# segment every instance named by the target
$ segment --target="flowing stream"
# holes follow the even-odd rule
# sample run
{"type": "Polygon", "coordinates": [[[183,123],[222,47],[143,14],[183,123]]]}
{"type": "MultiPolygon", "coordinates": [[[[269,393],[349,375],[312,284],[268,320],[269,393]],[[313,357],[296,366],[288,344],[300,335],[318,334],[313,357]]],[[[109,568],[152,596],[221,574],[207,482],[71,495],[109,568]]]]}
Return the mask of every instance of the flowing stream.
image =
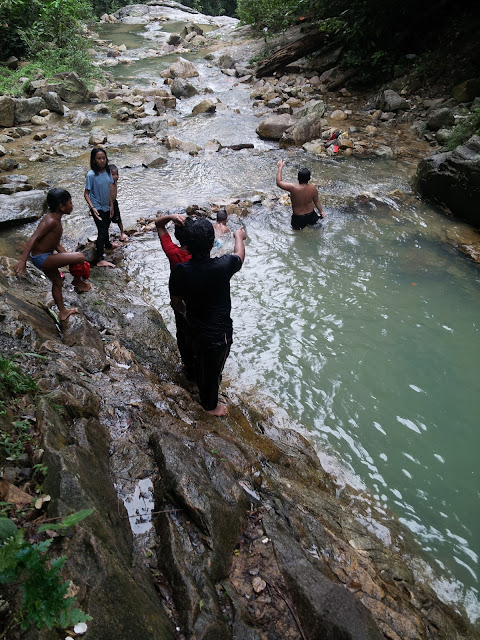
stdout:
{"type": "MultiPolygon", "coordinates": [[[[276,143],[262,142],[254,133],[259,121],[249,98],[250,86],[239,85],[202,58],[196,60],[200,77],[191,81],[200,87],[210,87],[222,102],[215,115],[190,116],[192,108],[203,96],[177,101],[177,126],[168,133],[200,145],[214,138],[224,144],[254,142],[255,150],[200,154],[195,157],[175,151],[169,153],[167,165],[159,169],[145,169],[141,164],[142,146],[126,138],[123,125],[105,115],[99,122],[109,134],[109,158],[120,167],[119,202],[126,229],[142,217],[152,217],[158,209],[180,211],[183,206],[262,195],[263,200],[246,219],[230,218],[232,229],[243,223],[248,235],[244,268],[232,281],[234,343],[225,373],[235,391],[255,388],[270,397],[289,417],[307,429],[328,469],[349,483],[371,492],[380,508],[395,512],[437,564],[441,578],[434,581],[441,597],[465,609],[473,621],[480,616],[478,601],[478,554],[480,549],[478,457],[480,400],[478,374],[480,311],[480,270],[454,248],[455,242],[472,234],[467,226],[443,216],[412,197],[398,201],[389,195],[395,188],[408,193],[413,166],[390,160],[319,159],[299,150],[281,151],[276,143]],[[300,165],[309,166],[328,215],[323,225],[300,232],[291,231],[289,208],[269,196],[281,194],[275,186],[276,162],[283,156],[287,161],[283,177],[292,182],[300,165]],[[354,206],[355,196],[364,191],[374,193],[378,200],[369,206],[354,206]]],[[[168,304],[168,264],[154,233],[131,241],[124,250],[126,269],[173,330],[173,315],[168,304]]],[[[183,25],[157,25],[153,26],[109,25],[100,34],[118,44],[125,42],[136,62],[112,68],[116,77],[128,85],[162,83],[158,73],[176,57],[142,59],[142,49],[183,25]]],[[[61,184],[73,192],[76,209],[65,225],[66,246],[95,233],[83,203],[84,176],[87,170],[89,149],[83,138],[80,152],[20,171],[61,184]]],[[[31,225],[4,236],[10,243],[31,230],[31,225]]],[[[230,251],[234,242],[227,238],[217,252],[230,251]]]]}

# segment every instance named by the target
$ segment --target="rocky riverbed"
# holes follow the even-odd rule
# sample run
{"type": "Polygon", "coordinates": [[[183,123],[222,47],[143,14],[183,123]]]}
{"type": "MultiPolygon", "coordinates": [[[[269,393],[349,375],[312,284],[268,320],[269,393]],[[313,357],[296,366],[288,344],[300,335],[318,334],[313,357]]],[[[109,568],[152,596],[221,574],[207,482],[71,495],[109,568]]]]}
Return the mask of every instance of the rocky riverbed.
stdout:
{"type": "MultiPolygon", "coordinates": [[[[194,389],[181,377],[175,345],[160,315],[139,296],[137,286],[118,270],[93,274],[94,291],[79,298],[66,287],[66,298],[83,311],[59,329],[50,313],[49,286],[30,265],[25,282],[12,277],[15,246],[1,262],[0,293],[2,300],[0,342],[5,353],[30,352],[46,356],[46,361],[27,357],[26,364],[42,390],[24,409],[34,417],[41,437],[42,461],[49,469],[43,489],[50,497],[49,518],[92,506],[96,513],[78,527],[71,538],[56,538],[56,552],[68,554],[67,574],[77,587],[80,604],[93,617],[87,637],[226,638],[269,640],[276,638],[473,638],[479,636],[460,615],[442,603],[428,585],[428,563],[407,533],[376,507],[371,498],[337,486],[323,470],[309,441],[258,397],[227,396],[231,414],[224,420],[214,420],[199,407],[194,389]]],[[[0,99],[2,117],[0,223],[5,227],[39,216],[46,186],[41,169],[57,162],[83,160],[93,144],[116,148],[125,156],[152,168],[164,167],[170,154],[250,153],[212,138],[201,146],[174,134],[187,99],[190,110],[236,114],[197,80],[195,65],[181,57],[193,47],[209,46],[210,61],[232,82],[248,86],[258,121],[258,140],[299,147],[319,157],[381,157],[413,164],[443,143],[429,122],[439,108],[448,109],[450,126],[462,109],[445,98],[422,97],[391,89],[374,96],[354,95],[342,86],[328,92],[338,75],[332,58],[258,79],[248,61],[266,45],[227,19],[219,22],[190,12],[187,19],[175,2],[127,8],[104,21],[151,25],[153,60],[166,54],[176,58],[160,75],[164,83],[141,88],[112,80],[90,91],[72,74],[50,81],[39,77],[32,97],[20,100],[0,99]],[[171,20],[192,23],[187,32],[157,38],[155,24],[171,20]],[[197,23],[220,27],[209,35],[194,28],[197,23]]],[[[135,56],[92,34],[92,50],[102,68],[135,65],[135,56]]],[[[32,489],[16,464],[9,464],[8,478],[28,491],[32,489]]],[[[241,216],[264,197],[229,204],[231,213],[241,216]]],[[[473,229],[463,229],[451,242],[473,246],[477,240],[473,229]]],[[[371,194],[358,194],[359,202],[375,204],[371,194]]],[[[55,631],[41,638],[59,638],[55,631]]],[[[114,260],[121,267],[121,251],[114,260]]]]}
{"type": "MultiPolygon", "coordinates": [[[[13,260],[3,259],[0,280],[2,315],[0,338],[3,353],[30,352],[46,357],[26,359],[28,368],[41,390],[24,409],[34,417],[41,436],[42,463],[49,467],[43,489],[50,497],[48,518],[93,506],[95,513],[76,528],[72,538],[56,538],[55,551],[68,554],[67,576],[76,585],[81,606],[94,618],[89,624],[89,637],[99,639],[115,637],[190,638],[425,638],[478,638],[466,621],[439,600],[418,572],[419,550],[399,526],[395,531],[371,502],[345,488],[341,493],[321,467],[314,449],[299,432],[280,422],[259,398],[228,397],[229,417],[218,421],[201,409],[194,390],[181,376],[175,345],[161,318],[118,273],[105,271],[95,276],[95,290],[81,297],[66,289],[68,304],[79,304],[82,311],[62,327],[61,334],[48,310],[49,286],[31,265],[22,283],[12,276],[13,260]],[[137,508],[126,511],[141,482],[137,508]]],[[[8,478],[21,481],[21,469],[9,464],[8,478]]],[[[55,632],[40,637],[58,638],[55,632]]]]}

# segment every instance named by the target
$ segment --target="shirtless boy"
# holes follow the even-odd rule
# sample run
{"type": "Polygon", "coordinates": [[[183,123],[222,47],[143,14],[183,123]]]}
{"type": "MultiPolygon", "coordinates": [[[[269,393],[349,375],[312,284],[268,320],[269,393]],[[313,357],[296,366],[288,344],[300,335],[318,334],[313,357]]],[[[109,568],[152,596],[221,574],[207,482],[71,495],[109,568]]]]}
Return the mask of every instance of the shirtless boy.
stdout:
{"type": "MultiPolygon", "coordinates": [[[[64,321],[72,314],[80,312],[77,308],[67,309],[64,304],[62,292],[62,277],[59,271],[59,267],[85,264],[85,256],[81,252],[68,253],[60,243],[63,230],[61,222],[62,216],[72,213],[73,207],[70,193],[63,189],[56,188],[49,190],[47,197],[48,212],[42,219],[36,230],[27,242],[18,261],[14,267],[15,274],[22,276],[25,272],[27,259],[30,258],[34,265],[43,271],[52,283],[52,296],[59,310],[60,320],[64,321]]],[[[92,285],[79,276],[74,276],[72,283],[79,291],[88,291],[92,285]]]]}
{"type": "Polygon", "coordinates": [[[320,218],[325,218],[325,213],[319,200],[317,187],[309,182],[311,176],[310,171],[306,168],[302,168],[298,173],[298,185],[293,183],[284,182],[282,178],[282,171],[285,164],[285,160],[280,160],[277,164],[276,185],[282,189],[290,193],[293,214],[291,220],[292,228],[299,231],[307,226],[313,226],[320,218]],[[319,210],[320,216],[315,210],[315,206],[319,210]]]}
{"type": "Polygon", "coordinates": [[[225,209],[221,209],[217,212],[216,221],[213,225],[215,232],[215,237],[222,236],[227,234],[231,232],[230,226],[228,228],[227,221],[228,217],[227,213],[225,209]]]}

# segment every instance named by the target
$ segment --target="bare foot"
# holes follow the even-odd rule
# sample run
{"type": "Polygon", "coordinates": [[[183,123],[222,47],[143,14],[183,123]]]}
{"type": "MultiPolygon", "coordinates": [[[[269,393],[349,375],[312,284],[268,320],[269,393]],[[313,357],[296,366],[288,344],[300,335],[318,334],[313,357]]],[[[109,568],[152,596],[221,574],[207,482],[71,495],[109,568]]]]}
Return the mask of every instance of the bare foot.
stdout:
{"type": "Polygon", "coordinates": [[[117,248],[123,245],[121,244],[123,243],[116,241],[114,241],[112,244],[112,248],[117,248]]]}
{"type": "Polygon", "coordinates": [[[216,408],[212,410],[206,411],[210,414],[216,416],[222,416],[227,415],[228,411],[228,407],[227,406],[222,404],[218,404],[216,408]]]}
{"type": "Polygon", "coordinates": [[[85,292],[90,290],[92,286],[91,283],[85,281],[79,278],[75,278],[72,280],[72,284],[78,291],[85,292]]]}
{"type": "Polygon", "coordinates": [[[115,265],[112,263],[105,260],[102,260],[96,263],[97,268],[98,267],[108,267],[115,268],[115,265]]]}
{"type": "Polygon", "coordinates": [[[58,314],[61,321],[65,321],[69,316],[73,314],[80,313],[79,309],[75,308],[71,309],[66,309],[58,314]]]}
{"type": "Polygon", "coordinates": [[[129,241],[128,240],[128,236],[124,233],[123,232],[120,236],[120,240],[123,242],[129,241]]]}

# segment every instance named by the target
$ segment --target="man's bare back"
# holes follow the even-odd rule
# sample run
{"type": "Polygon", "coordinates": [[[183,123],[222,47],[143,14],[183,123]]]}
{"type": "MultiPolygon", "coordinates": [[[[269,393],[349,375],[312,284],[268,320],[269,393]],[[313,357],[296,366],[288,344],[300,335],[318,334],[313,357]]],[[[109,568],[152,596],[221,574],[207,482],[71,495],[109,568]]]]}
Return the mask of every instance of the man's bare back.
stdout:
{"type": "Polygon", "coordinates": [[[278,187],[289,192],[291,197],[292,209],[294,216],[302,216],[313,212],[317,208],[322,218],[324,218],[325,214],[322,206],[319,200],[317,186],[308,182],[309,176],[306,182],[296,184],[283,181],[282,175],[282,171],[285,164],[285,160],[280,160],[277,164],[277,170],[276,183],[278,187]]]}

